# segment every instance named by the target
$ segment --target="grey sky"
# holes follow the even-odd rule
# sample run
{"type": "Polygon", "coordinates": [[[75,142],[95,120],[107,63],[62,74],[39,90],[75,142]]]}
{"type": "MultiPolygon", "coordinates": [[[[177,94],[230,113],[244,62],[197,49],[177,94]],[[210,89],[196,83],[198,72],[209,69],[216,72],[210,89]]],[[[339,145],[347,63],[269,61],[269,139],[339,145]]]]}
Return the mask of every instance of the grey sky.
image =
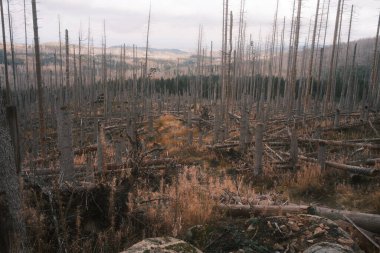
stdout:
{"type": "MultiPolygon", "coordinates": [[[[136,44],[140,46],[145,46],[145,41],[149,4],[149,0],[40,0],[38,4],[40,32],[40,37],[42,42],[58,41],[58,15],[60,15],[62,29],[69,29],[71,42],[77,42],[80,26],[84,37],[87,36],[88,23],[90,18],[91,24],[92,36],[96,45],[100,45],[103,32],[103,19],[106,23],[107,44],[111,46],[125,43],[129,45],[136,44]]],[[[150,45],[156,48],[166,48],[193,49],[197,46],[198,28],[201,23],[204,28],[203,42],[208,45],[212,39],[216,48],[220,47],[222,16],[222,0],[152,0],[152,13],[150,45]]],[[[348,27],[349,11],[351,4],[355,4],[355,11],[352,36],[353,39],[375,36],[377,23],[380,7],[380,0],[346,0],[345,4],[344,23],[342,34],[346,39],[348,27]]],[[[246,0],[246,7],[247,35],[252,34],[254,40],[258,42],[260,33],[263,41],[270,34],[277,0],[246,0]]],[[[13,0],[11,8],[15,27],[15,37],[17,41],[23,41],[23,25],[22,0],[13,0]]],[[[302,16],[302,34],[305,41],[310,20],[314,15],[317,0],[304,0],[302,16]]],[[[280,0],[279,9],[279,18],[282,22],[283,17],[286,16],[286,22],[290,23],[293,0],[280,0]]],[[[330,22],[327,43],[331,43],[331,36],[333,32],[336,8],[338,0],[331,0],[330,22]]],[[[234,13],[234,27],[237,31],[240,0],[230,0],[231,9],[234,13]]],[[[29,14],[28,28],[31,32],[31,15],[29,14]]],[[[28,12],[30,12],[30,1],[27,1],[28,12]]],[[[32,36],[30,32],[29,37],[31,43],[32,36]]]]}

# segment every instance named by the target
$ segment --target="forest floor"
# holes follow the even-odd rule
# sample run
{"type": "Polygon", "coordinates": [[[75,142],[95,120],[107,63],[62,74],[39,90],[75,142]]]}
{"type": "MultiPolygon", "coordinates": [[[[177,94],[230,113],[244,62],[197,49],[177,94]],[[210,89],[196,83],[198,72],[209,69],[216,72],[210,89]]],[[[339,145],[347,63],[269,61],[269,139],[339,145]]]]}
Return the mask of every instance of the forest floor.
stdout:
{"type": "MultiPolygon", "coordinates": [[[[332,208],[380,214],[380,198],[379,175],[371,176],[353,175],[345,171],[329,168],[321,169],[318,164],[300,161],[295,169],[274,165],[273,156],[277,155],[285,160],[286,146],[265,153],[263,175],[253,176],[254,150],[249,148],[244,154],[234,145],[239,139],[238,127],[230,127],[229,138],[225,143],[234,147],[220,148],[213,141],[213,133],[207,120],[194,119],[190,125],[188,120],[174,114],[165,114],[154,119],[153,130],[145,122],[139,130],[139,138],[145,150],[141,161],[141,169],[138,177],[132,177],[125,164],[117,170],[107,165],[108,171],[101,176],[94,174],[96,161],[87,158],[85,154],[75,156],[75,167],[90,166],[73,184],[67,183],[60,187],[58,176],[38,177],[31,173],[24,175],[24,205],[28,229],[35,252],[45,252],[64,248],[71,252],[119,252],[146,237],[171,236],[184,239],[205,252],[229,252],[241,250],[245,252],[300,252],[316,242],[332,242],[348,246],[358,252],[358,245],[367,252],[378,252],[350,223],[341,220],[331,225],[329,220],[306,215],[283,214],[276,217],[230,218],[215,209],[220,205],[283,205],[296,204],[325,206],[332,208]],[[338,229],[338,225],[349,233],[338,229]]],[[[366,139],[374,138],[373,131],[360,127],[347,130],[328,130],[323,133],[323,138],[333,140],[366,139]]],[[[356,160],[357,154],[371,156],[366,149],[354,151],[338,147],[329,147],[327,153],[330,160],[343,161],[346,156],[356,160]]],[[[116,134],[112,131],[105,133],[105,164],[112,164],[115,160],[116,148],[113,143],[116,134]]],[[[300,137],[309,136],[313,125],[307,125],[299,131],[300,137]]],[[[311,143],[298,147],[304,153],[314,153],[311,143]]],[[[275,132],[286,127],[278,123],[266,132],[275,132]]],[[[269,135],[267,139],[281,140],[288,145],[289,140],[282,137],[269,135]]],[[[122,163],[127,164],[127,159],[123,156],[122,163]]],[[[379,164],[375,163],[374,167],[378,168],[379,164]]]]}

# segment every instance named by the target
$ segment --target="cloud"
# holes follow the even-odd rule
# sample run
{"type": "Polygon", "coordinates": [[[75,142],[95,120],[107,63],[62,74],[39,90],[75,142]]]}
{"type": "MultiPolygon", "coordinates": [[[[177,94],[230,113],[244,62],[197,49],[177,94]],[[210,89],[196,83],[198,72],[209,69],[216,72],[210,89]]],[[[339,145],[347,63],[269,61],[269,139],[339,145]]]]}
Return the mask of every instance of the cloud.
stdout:
{"type": "MultiPolygon", "coordinates": [[[[106,21],[107,45],[119,45],[125,43],[129,45],[136,44],[143,47],[145,43],[148,14],[150,0],[41,0],[38,2],[40,33],[41,42],[58,41],[58,14],[61,18],[61,27],[69,29],[71,41],[76,41],[80,28],[86,35],[89,17],[91,21],[92,35],[96,44],[100,44],[103,33],[103,21],[106,21]]],[[[152,7],[151,34],[150,42],[152,47],[167,48],[179,48],[183,49],[196,48],[199,24],[204,24],[204,44],[208,45],[213,40],[215,48],[220,47],[222,24],[222,0],[151,0],[152,7]]],[[[346,0],[342,34],[342,39],[348,34],[348,22],[350,5],[355,4],[355,12],[352,33],[352,39],[375,36],[380,4],[378,0],[346,0]]],[[[246,0],[245,13],[247,39],[251,33],[254,39],[258,41],[260,33],[262,41],[271,33],[277,0],[246,0]]],[[[316,0],[304,0],[302,6],[301,43],[308,35],[309,23],[314,21],[316,0]]],[[[287,28],[285,32],[289,33],[292,12],[293,0],[279,0],[279,29],[281,28],[283,17],[286,16],[287,28]]],[[[14,0],[14,16],[17,39],[23,40],[23,31],[22,0],[14,0]]],[[[331,43],[334,26],[335,14],[338,0],[331,0],[328,34],[327,42],[331,43]]],[[[237,36],[240,10],[240,0],[230,0],[230,9],[234,14],[234,36],[237,36]]],[[[31,26],[30,15],[28,14],[30,31],[31,26]]],[[[325,1],[321,0],[321,5],[325,1]]]]}

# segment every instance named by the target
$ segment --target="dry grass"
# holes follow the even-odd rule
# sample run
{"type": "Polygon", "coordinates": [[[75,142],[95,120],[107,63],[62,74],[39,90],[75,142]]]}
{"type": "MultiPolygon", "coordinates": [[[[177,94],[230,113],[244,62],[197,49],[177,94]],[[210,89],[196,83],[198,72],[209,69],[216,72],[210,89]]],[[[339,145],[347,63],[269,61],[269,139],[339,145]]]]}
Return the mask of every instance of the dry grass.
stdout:
{"type": "MultiPolygon", "coordinates": [[[[189,129],[185,124],[173,115],[162,115],[155,123],[155,128],[156,134],[153,140],[158,143],[164,147],[167,156],[172,157],[178,158],[182,163],[207,162],[217,157],[213,154],[210,154],[204,145],[199,145],[198,141],[199,135],[199,130],[196,128],[189,129]],[[188,136],[190,131],[192,131],[193,139],[193,144],[189,146],[188,140],[188,136]]],[[[211,136],[207,135],[203,135],[203,141],[205,145],[211,141],[211,136]]],[[[152,143],[147,143],[147,147],[151,147],[152,143]]]]}
{"type": "Polygon", "coordinates": [[[337,204],[341,206],[342,208],[346,209],[359,210],[363,212],[376,213],[380,213],[380,191],[368,191],[356,189],[349,184],[343,183],[336,185],[336,194],[337,204]]]}
{"type": "Polygon", "coordinates": [[[317,189],[321,187],[323,185],[321,181],[322,177],[322,175],[321,170],[319,166],[315,166],[309,165],[301,168],[301,170],[296,173],[295,178],[294,185],[298,188],[300,192],[304,192],[309,190],[311,188],[317,189]]]}
{"type": "Polygon", "coordinates": [[[222,180],[217,177],[213,177],[196,167],[186,168],[175,177],[173,184],[169,185],[165,185],[161,180],[160,191],[156,192],[152,192],[146,188],[142,188],[138,189],[137,196],[130,196],[130,198],[135,200],[142,199],[142,204],[135,203],[134,209],[141,209],[145,210],[151,223],[152,228],[158,235],[160,231],[166,231],[169,235],[176,236],[192,226],[200,224],[205,224],[218,218],[213,211],[215,206],[219,203],[219,198],[225,191],[238,192],[243,196],[247,198],[252,198],[255,193],[251,187],[246,187],[241,183],[235,181],[229,178],[222,180]]]}
{"type": "Polygon", "coordinates": [[[81,154],[83,155],[74,156],[74,165],[82,165],[86,164],[86,156],[85,154],[81,154]]]}

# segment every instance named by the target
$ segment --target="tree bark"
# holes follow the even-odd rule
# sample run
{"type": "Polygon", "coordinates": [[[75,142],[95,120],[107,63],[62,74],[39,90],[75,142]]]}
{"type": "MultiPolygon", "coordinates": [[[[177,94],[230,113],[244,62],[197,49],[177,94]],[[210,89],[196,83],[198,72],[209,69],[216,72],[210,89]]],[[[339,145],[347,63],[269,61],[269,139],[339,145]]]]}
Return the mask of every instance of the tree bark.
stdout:
{"type": "MultiPolygon", "coordinates": [[[[17,177],[15,165],[15,160],[9,132],[9,127],[6,122],[4,111],[0,111],[0,202],[6,203],[2,212],[7,215],[0,220],[5,221],[6,224],[0,224],[0,248],[5,250],[5,252],[27,252],[27,242],[25,224],[22,215],[22,208],[18,177],[17,177]],[[2,242],[6,245],[1,245],[2,242]]],[[[4,107],[0,109],[3,110],[4,107]]]]}
{"type": "Polygon", "coordinates": [[[37,15],[36,4],[36,0],[32,0],[33,22],[34,35],[35,53],[35,62],[37,82],[38,96],[39,119],[40,130],[40,134],[41,154],[42,158],[46,158],[46,153],[45,132],[45,126],[44,103],[44,96],[42,84],[41,63],[40,56],[39,37],[38,32],[37,15]]]}
{"type": "Polygon", "coordinates": [[[291,214],[306,214],[317,215],[328,218],[334,220],[341,219],[345,220],[345,216],[350,218],[355,224],[364,229],[376,233],[380,233],[380,215],[349,211],[343,210],[339,210],[323,207],[319,207],[300,205],[289,205],[283,206],[267,205],[219,205],[217,209],[224,211],[229,215],[233,216],[237,216],[250,217],[251,215],[272,216],[291,214]]]}
{"type": "Polygon", "coordinates": [[[69,111],[64,107],[57,109],[57,116],[58,138],[58,147],[61,153],[60,158],[60,169],[62,176],[63,182],[68,181],[70,182],[73,181],[75,175],[74,164],[72,144],[72,135],[71,133],[72,129],[70,116],[69,111]]]}

